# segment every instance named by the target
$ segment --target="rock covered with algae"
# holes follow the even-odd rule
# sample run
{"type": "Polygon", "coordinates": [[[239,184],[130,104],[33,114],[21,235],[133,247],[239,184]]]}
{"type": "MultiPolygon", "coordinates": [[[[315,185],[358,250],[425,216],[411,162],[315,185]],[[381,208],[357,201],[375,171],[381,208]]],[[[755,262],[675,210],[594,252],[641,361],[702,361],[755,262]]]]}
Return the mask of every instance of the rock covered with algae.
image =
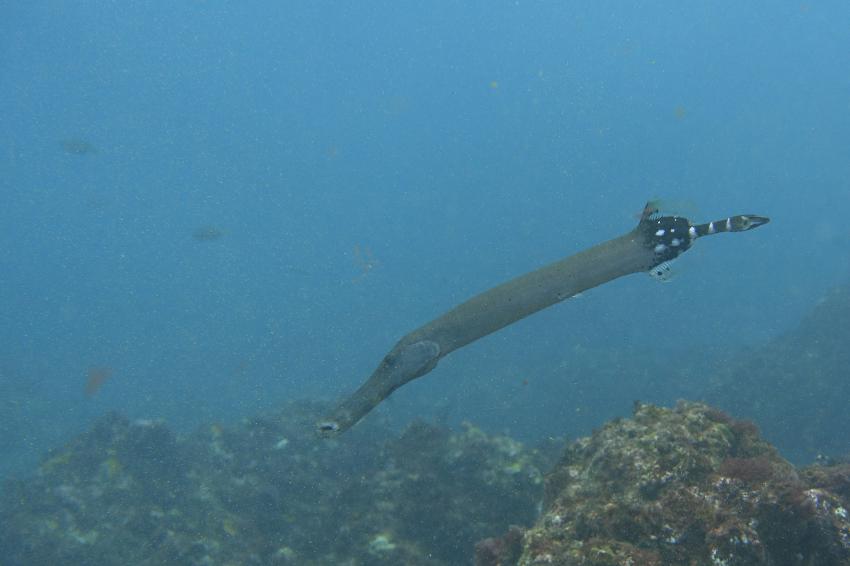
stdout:
{"type": "MultiPolygon", "coordinates": [[[[546,480],[544,511],[534,527],[525,532],[519,564],[523,566],[550,564],[567,566],[760,565],[780,566],[803,565],[834,566],[850,564],[850,500],[850,470],[843,468],[812,468],[799,473],[760,437],[754,424],[737,421],[706,405],[682,402],[673,410],[637,403],[632,419],[615,420],[590,436],[572,444],[546,480]]],[[[478,560],[479,565],[513,564],[496,556],[478,560]]]]}
{"type": "Polygon", "coordinates": [[[327,408],[314,403],[290,403],[280,413],[245,420],[233,426],[209,425],[187,436],[175,435],[161,422],[131,421],[117,415],[104,416],[92,429],[49,455],[33,478],[8,483],[0,496],[0,561],[4,566],[73,565],[326,565],[468,565],[476,540],[505,531],[512,522],[532,523],[543,491],[540,455],[505,437],[489,435],[469,425],[458,432],[419,422],[398,436],[374,423],[366,423],[339,441],[324,441],[313,436],[313,422],[327,408]]]}
{"type": "Polygon", "coordinates": [[[643,566],[850,565],[850,465],[816,466],[798,471],[761,438],[756,427],[702,404],[682,403],[673,409],[637,404],[633,418],[612,421],[591,436],[573,443],[545,479],[540,470],[553,462],[508,437],[489,435],[469,424],[457,431],[418,422],[396,437],[373,421],[352,431],[341,441],[320,441],[307,432],[326,406],[292,402],[277,414],[245,420],[234,426],[209,425],[187,436],[175,435],[161,422],[130,421],[114,414],[103,418],[92,429],[47,457],[34,478],[7,484],[0,497],[0,563],[7,565],[208,565],[463,565],[494,566],[523,565],[643,566]],[[544,510],[537,511],[545,487],[544,510]],[[528,531],[511,525],[533,525],[528,531]]]}

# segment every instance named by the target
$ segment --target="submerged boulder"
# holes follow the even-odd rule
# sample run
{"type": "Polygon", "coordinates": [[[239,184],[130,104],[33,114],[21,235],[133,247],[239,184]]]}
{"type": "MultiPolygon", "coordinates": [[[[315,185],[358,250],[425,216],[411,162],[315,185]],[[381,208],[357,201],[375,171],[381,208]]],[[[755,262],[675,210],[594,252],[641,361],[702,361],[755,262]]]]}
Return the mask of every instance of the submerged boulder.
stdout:
{"type": "Polygon", "coordinates": [[[572,444],[546,480],[544,512],[534,527],[525,533],[520,566],[545,564],[595,566],[704,564],[721,566],[766,565],[776,566],[814,564],[825,566],[850,564],[850,521],[848,517],[848,475],[818,470],[800,473],[761,438],[754,424],[735,420],[707,405],[681,402],[674,410],[637,403],[633,418],[615,420],[590,436],[572,444]]]}

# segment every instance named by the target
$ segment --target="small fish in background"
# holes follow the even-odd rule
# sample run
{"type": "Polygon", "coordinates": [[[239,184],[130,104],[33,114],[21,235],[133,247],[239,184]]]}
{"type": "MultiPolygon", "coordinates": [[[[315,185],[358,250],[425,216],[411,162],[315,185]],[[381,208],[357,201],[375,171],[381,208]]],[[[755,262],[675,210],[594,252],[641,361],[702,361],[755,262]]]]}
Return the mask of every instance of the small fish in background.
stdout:
{"type": "Polygon", "coordinates": [[[60,145],[65,152],[74,155],[89,155],[98,153],[97,148],[89,142],[81,139],[66,139],[60,141],[60,145]]]}
{"type": "Polygon", "coordinates": [[[91,397],[97,393],[103,385],[113,374],[112,368],[104,366],[90,367],[88,373],[88,377],[85,388],[86,396],[91,397]]]}
{"type": "Polygon", "coordinates": [[[373,255],[371,251],[368,247],[362,247],[358,244],[356,244],[353,251],[354,253],[354,261],[356,265],[361,271],[360,275],[352,279],[352,283],[358,283],[364,279],[374,268],[380,265],[380,263],[373,255]]]}
{"type": "Polygon", "coordinates": [[[225,235],[225,231],[213,225],[206,225],[198,228],[193,232],[192,236],[196,241],[205,242],[209,242],[217,240],[225,235]]]}

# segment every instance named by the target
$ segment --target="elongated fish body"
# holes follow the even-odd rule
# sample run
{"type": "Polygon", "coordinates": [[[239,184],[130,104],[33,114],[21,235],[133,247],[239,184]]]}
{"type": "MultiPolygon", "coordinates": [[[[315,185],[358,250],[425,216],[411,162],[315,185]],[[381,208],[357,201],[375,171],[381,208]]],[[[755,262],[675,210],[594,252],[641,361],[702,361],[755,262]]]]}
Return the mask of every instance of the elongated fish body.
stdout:
{"type": "Polygon", "coordinates": [[[431,371],[440,359],[453,351],[534,313],[589,289],[629,274],[658,270],[661,277],[662,266],[688,249],[696,238],[715,233],[745,231],[767,223],[769,218],[752,215],[742,215],[701,225],[693,225],[685,218],[673,216],[660,216],[653,203],[648,203],[637,227],[628,233],[506,282],[476,296],[401,338],[363,385],[335,409],[329,417],[318,423],[318,432],[325,436],[332,436],[348,429],[400,386],[431,371]]]}

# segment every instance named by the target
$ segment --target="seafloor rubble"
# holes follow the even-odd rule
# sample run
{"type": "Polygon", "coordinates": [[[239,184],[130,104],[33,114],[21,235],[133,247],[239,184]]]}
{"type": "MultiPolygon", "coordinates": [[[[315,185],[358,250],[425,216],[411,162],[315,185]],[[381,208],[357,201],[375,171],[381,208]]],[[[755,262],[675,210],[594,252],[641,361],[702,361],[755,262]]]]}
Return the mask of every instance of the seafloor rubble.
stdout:
{"type": "Polygon", "coordinates": [[[327,442],[312,436],[312,424],[319,408],[294,402],[277,415],[249,420],[233,427],[213,425],[184,438],[174,436],[161,422],[130,421],[113,414],[102,419],[89,431],[48,456],[32,479],[7,483],[0,499],[0,562],[4,565],[107,565],[394,564],[469,564],[475,541],[506,530],[512,522],[531,524],[543,492],[540,455],[505,437],[490,436],[469,425],[457,433],[419,422],[388,443],[389,431],[367,424],[338,441],[327,442]]]}
{"type": "Polygon", "coordinates": [[[7,565],[170,565],[330,564],[349,565],[524,565],[643,566],[850,565],[850,466],[816,466],[799,472],[760,437],[756,427],[701,404],[682,403],[673,410],[638,404],[633,418],[616,420],[568,447],[558,464],[506,437],[490,436],[469,425],[456,432],[419,422],[388,442],[389,431],[367,421],[337,441],[321,441],[309,433],[318,406],[292,403],[277,415],[249,420],[232,427],[211,426],[185,437],[177,437],[159,422],[131,422],[113,414],[44,460],[35,478],[8,483],[0,499],[0,563],[7,565]],[[540,470],[552,467],[544,482],[540,470]]]}

